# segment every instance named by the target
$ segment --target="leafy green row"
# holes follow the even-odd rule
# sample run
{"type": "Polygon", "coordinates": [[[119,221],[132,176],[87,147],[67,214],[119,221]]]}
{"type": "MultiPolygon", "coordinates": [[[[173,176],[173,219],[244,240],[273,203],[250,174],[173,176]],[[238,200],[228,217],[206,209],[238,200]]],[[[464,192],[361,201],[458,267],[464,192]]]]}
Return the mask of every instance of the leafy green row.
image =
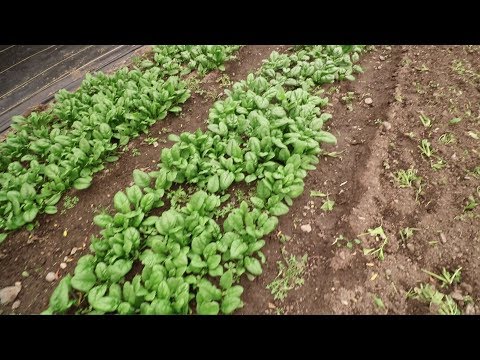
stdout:
{"type": "MultiPolygon", "coordinates": [[[[56,102],[52,108],[42,113],[33,113],[26,118],[19,116],[14,117],[12,127],[16,132],[10,134],[0,145],[0,242],[7,238],[1,231],[17,229],[27,224],[31,226],[38,213],[52,214],[57,212],[56,203],[60,200],[62,193],[73,186],[77,189],[84,189],[90,186],[93,174],[103,169],[105,161],[116,161],[115,151],[141,132],[146,132],[151,125],[167,116],[167,112],[180,113],[182,104],[191,96],[185,82],[178,77],[169,75],[169,70],[159,65],[145,71],[122,69],[111,75],[99,73],[95,76],[87,75],[80,88],[72,94],[63,89],[56,94],[56,102]]],[[[173,59],[180,53],[181,49],[174,46],[166,46],[173,59]]]]}
{"type": "Polygon", "coordinates": [[[154,59],[157,64],[168,70],[168,75],[174,75],[178,74],[185,75],[196,69],[202,75],[212,70],[217,69],[224,70],[224,64],[227,60],[231,59],[233,54],[241,47],[237,45],[177,45],[173,46],[155,46],[153,50],[155,54],[154,59]]]}
{"type": "MultiPolygon", "coordinates": [[[[215,103],[210,111],[208,130],[169,136],[175,143],[171,148],[162,150],[159,170],[148,174],[135,169],[133,174],[135,185],[115,194],[114,205],[117,212],[113,216],[104,212],[93,219],[102,229],[100,238],[93,237],[91,247],[93,254],[81,257],[73,275],[65,277],[51,296],[49,308],[43,313],[64,313],[73,306],[86,313],[153,314],[186,314],[192,312],[191,304],[194,299],[196,314],[228,314],[243,306],[241,296],[243,289],[238,283],[244,274],[251,280],[261,274],[265,257],[261,251],[266,242],[262,238],[276,228],[279,216],[287,213],[295,198],[303,192],[307,170],[315,169],[321,142],[335,143],[336,137],[320,129],[331,116],[319,109],[327,105],[329,100],[314,96],[297,85],[278,84],[276,74],[256,77],[251,73],[246,80],[234,84],[226,99],[215,103]],[[228,213],[221,227],[213,219],[213,214],[229,196],[225,194],[233,182],[256,183],[256,194],[249,199],[255,208],[250,208],[245,201],[228,213]],[[196,185],[197,189],[184,207],[172,205],[158,216],[151,211],[165,206],[164,199],[174,184],[196,185]],[[141,265],[144,269],[135,275],[131,281],[125,278],[141,265]]],[[[344,55],[338,60],[337,73],[344,67],[344,58],[357,55],[358,49],[334,47],[344,55]]],[[[322,47],[326,59],[331,47],[322,47]]],[[[271,67],[271,61],[267,61],[263,68],[271,67]]]]}

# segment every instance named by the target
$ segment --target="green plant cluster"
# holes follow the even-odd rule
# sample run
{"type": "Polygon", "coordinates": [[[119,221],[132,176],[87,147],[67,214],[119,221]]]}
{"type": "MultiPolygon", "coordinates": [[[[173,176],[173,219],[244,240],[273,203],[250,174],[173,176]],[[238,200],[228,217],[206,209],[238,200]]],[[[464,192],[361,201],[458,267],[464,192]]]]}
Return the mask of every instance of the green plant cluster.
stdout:
{"type": "MultiPolygon", "coordinates": [[[[39,213],[53,214],[57,212],[56,205],[65,191],[71,188],[84,189],[90,186],[93,174],[105,168],[103,163],[117,161],[116,151],[142,132],[146,132],[151,125],[167,116],[167,112],[180,113],[182,104],[191,96],[185,82],[160,64],[145,71],[122,69],[110,76],[99,72],[94,76],[88,74],[78,90],[72,93],[62,89],[55,95],[56,101],[53,106],[44,112],[33,112],[28,117],[16,116],[12,119],[12,131],[0,145],[0,242],[6,238],[6,232],[20,228],[28,224],[28,228],[33,228],[32,223],[39,213]]],[[[202,54],[219,60],[209,64],[208,71],[218,65],[220,60],[228,57],[218,57],[217,53],[222,51],[222,46],[211,48],[202,48],[202,54]]],[[[177,46],[163,46],[164,51],[169,52],[162,59],[169,58],[173,61],[185,51],[177,46]]],[[[231,53],[236,48],[229,45],[227,53],[231,53]]]]}
{"type": "MultiPolygon", "coordinates": [[[[261,250],[265,244],[264,237],[276,228],[279,216],[287,213],[295,198],[303,192],[307,171],[315,169],[322,142],[336,143],[335,137],[321,128],[331,115],[320,111],[329,101],[309,93],[302,86],[309,79],[299,79],[299,84],[292,85],[276,83],[276,74],[256,76],[249,74],[247,79],[234,84],[224,100],[217,101],[210,110],[207,131],[186,132],[168,137],[176,144],[162,150],[158,171],[147,173],[137,170],[133,173],[134,185],[114,195],[115,214],[102,213],[94,218],[95,223],[103,229],[99,238],[93,236],[91,247],[93,254],[85,255],[80,259],[73,275],[63,278],[50,298],[50,305],[44,314],[64,313],[72,307],[91,313],[148,314],[229,314],[244,305],[241,299],[243,288],[238,284],[244,274],[251,280],[261,274],[265,257],[261,250]],[[256,193],[250,198],[251,206],[245,201],[225,215],[222,227],[213,219],[231,185],[240,181],[256,185],[256,193]],[[183,185],[198,187],[183,206],[167,206],[163,200],[170,198],[166,194],[183,185]]],[[[343,69],[346,57],[357,57],[359,49],[351,47],[325,47],[315,47],[317,55],[330,59],[327,54],[342,52],[343,56],[333,57],[338,63],[336,73],[343,69]]],[[[264,67],[271,67],[271,61],[265,62],[264,67]]],[[[274,53],[269,59],[273,59],[280,55],[274,53]]],[[[298,53],[286,57],[297,57],[298,53]]]]}

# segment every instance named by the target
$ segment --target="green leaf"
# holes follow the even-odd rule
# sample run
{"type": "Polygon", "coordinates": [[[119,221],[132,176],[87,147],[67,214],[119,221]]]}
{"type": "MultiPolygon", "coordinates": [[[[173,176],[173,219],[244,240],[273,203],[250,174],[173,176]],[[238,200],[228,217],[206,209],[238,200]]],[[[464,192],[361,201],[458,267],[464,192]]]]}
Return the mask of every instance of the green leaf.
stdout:
{"type": "Polygon", "coordinates": [[[127,197],[124,193],[120,191],[115,194],[114,199],[114,206],[116,210],[122,213],[127,213],[131,211],[130,207],[130,203],[127,197]]]}
{"type": "Polygon", "coordinates": [[[147,213],[153,208],[155,201],[155,195],[152,193],[147,193],[142,199],[140,203],[140,206],[145,213],[147,213]]]}
{"type": "Polygon", "coordinates": [[[60,170],[58,166],[54,164],[50,164],[45,167],[44,172],[47,177],[53,180],[57,179],[58,178],[60,174],[60,170]]]}
{"type": "Polygon", "coordinates": [[[258,276],[262,274],[262,268],[260,263],[256,258],[248,257],[249,256],[245,257],[244,262],[245,268],[253,275],[258,276]]]}
{"type": "Polygon", "coordinates": [[[189,203],[192,209],[196,211],[198,211],[200,210],[207,199],[208,195],[205,191],[197,191],[196,193],[192,195],[192,196],[189,203]]]}
{"type": "Polygon", "coordinates": [[[289,209],[289,207],[285,204],[281,202],[279,202],[269,209],[270,213],[275,216],[280,216],[288,213],[289,209]]]}
{"type": "Polygon", "coordinates": [[[38,213],[38,209],[35,207],[34,207],[29,210],[25,211],[23,214],[23,218],[25,222],[29,223],[33,221],[34,220],[38,213]]]}
{"type": "Polygon", "coordinates": [[[30,199],[35,197],[36,193],[35,189],[34,188],[31,184],[27,183],[23,183],[20,192],[21,196],[25,199],[30,199]]]}
{"type": "Polygon", "coordinates": [[[239,297],[233,296],[227,296],[223,298],[221,306],[221,310],[223,314],[229,314],[233,313],[236,309],[243,307],[243,303],[239,297]]]}
{"type": "Polygon", "coordinates": [[[235,179],[235,175],[229,171],[224,171],[220,177],[220,188],[223,190],[227,189],[233,182],[235,179]]]}
{"type": "Polygon", "coordinates": [[[263,199],[262,199],[258,197],[251,197],[250,200],[251,202],[256,208],[261,209],[263,208],[265,204],[264,203],[263,199]]]}
{"type": "Polygon", "coordinates": [[[0,244],[6,239],[8,234],[6,233],[0,233],[0,244]]]}
{"type": "Polygon", "coordinates": [[[69,274],[61,280],[56,288],[53,292],[50,298],[49,303],[49,307],[53,313],[64,313],[70,308],[73,303],[69,298],[69,294],[71,289],[71,275],[69,274]]]}
{"type": "Polygon", "coordinates": [[[113,265],[108,266],[108,272],[110,277],[110,281],[115,283],[119,281],[124,278],[125,275],[131,270],[133,263],[133,261],[126,260],[122,259],[118,259],[113,265]]]}
{"type": "Polygon", "coordinates": [[[137,207],[139,205],[143,195],[142,191],[138,185],[133,185],[133,186],[126,188],[126,194],[129,201],[137,207]]]}
{"type": "Polygon", "coordinates": [[[242,242],[242,240],[237,239],[232,242],[230,249],[230,254],[232,259],[242,258],[241,257],[248,249],[248,245],[242,242]]]}
{"type": "Polygon", "coordinates": [[[233,283],[233,271],[231,270],[227,270],[229,271],[224,272],[220,279],[220,286],[225,290],[230,289],[233,283]]]}
{"type": "Polygon", "coordinates": [[[207,262],[208,268],[211,269],[215,269],[220,263],[221,259],[221,255],[217,254],[215,255],[211,255],[213,256],[208,257],[207,262]]]}
{"type": "Polygon", "coordinates": [[[219,312],[220,307],[219,306],[218,302],[214,301],[208,301],[210,302],[205,302],[198,304],[197,305],[197,314],[202,315],[217,315],[219,312]]]}
{"type": "Polygon", "coordinates": [[[330,144],[336,144],[337,142],[336,137],[332,134],[328,132],[324,131],[319,131],[319,134],[317,138],[318,141],[330,144]]]}
{"type": "Polygon", "coordinates": [[[278,224],[278,218],[274,216],[272,216],[263,224],[260,230],[261,230],[264,236],[270,233],[275,229],[278,224]]]}
{"type": "Polygon", "coordinates": [[[46,206],[44,210],[45,213],[48,214],[53,214],[57,213],[58,210],[56,206],[46,206]]]}
{"type": "Polygon", "coordinates": [[[92,289],[96,282],[96,277],[93,271],[86,270],[88,271],[79,272],[78,274],[76,273],[71,280],[71,284],[74,289],[84,292],[88,292],[91,288],[92,289]]]}
{"type": "Polygon", "coordinates": [[[92,177],[82,177],[84,178],[79,178],[75,180],[73,184],[74,188],[80,190],[88,188],[91,184],[92,180],[92,177]]]}
{"type": "Polygon", "coordinates": [[[98,226],[104,228],[105,228],[113,223],[113,217],[107,214],[99,214],[101,215],[96,215],[94,218],[94,223],[98,226]]]}
{"type": "Polygon", "coordinates": [[[107,296],[106,297],[102,297],[98,299],[97,299],[92,303],[91,304],[94,309],[100,311],[104,313],[114,312],[117,308],[120,302],[119,300],[113,297],[107,296]]]}
{"type": "Polygon", "coordinates": [[[150,184],[150,179],[151,181],[149,174],[144,172],[137,169],[136,168],[133,172],[133,176],[135,184],[141,188],[144,188],[149,186],[150,184]]]}
{"type": "Polygon", "coordinates": [[[214,193],[218,191],[220,186],[219,182],[219,178],[218,175],[214,174],[216,175],[211,176],[207,184],[207,190],[212,193],[214,193]]]}

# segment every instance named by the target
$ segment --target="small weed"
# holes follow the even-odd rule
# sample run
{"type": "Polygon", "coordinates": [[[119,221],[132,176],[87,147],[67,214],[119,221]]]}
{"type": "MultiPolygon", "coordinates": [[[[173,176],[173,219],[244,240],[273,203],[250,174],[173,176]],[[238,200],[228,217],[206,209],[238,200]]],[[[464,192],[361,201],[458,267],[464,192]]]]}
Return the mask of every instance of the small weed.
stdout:
{"type": "Polygon", "coordinates": [[[401,188],[412,187],[412,184],[417,181],[422,180],[420,179],[422,178],[417,176],[417,172],[418,171],[413,168],[411,168],[407,170],[400,169],[402,170],[397,171],[395,175],[395,179],[401,188]]]}
{"type": "Polygon", "coordinates": [[[431,148],[431,144],[427,139],[423,139],[421,142],[421,145],[419,145],[422,155],[427,156],[425,157],[430,158],[433,154],[433,149],[431,148]]]}
{"type": "Polygon", "coordinates": [[[424,127],[428,128],[431,127],[432,123],[432,120],[428,117],[422,113],[421,113],[419,117],[421,122],[422,123],[424,127]]]}
{"type": "Polygon", "coordinates": [[[149,145],[152,145],[159,140],[158,139],[157,137],[148,137],[146,138],[145,138],[144,142],[149,145]]]}
{"type": "Polygon", "coordinates": [[[312,190],[310,192],[310,196],[313,197],[326,197],[327,195],[320,191],[312,190]]]}
{"type": "Polygon", "coordinates": [[[439,137],[439,141],[443,144],[446,145],[457,142],[456,141],[455,136],[451,133],[448,132],[443,134],[439,137]]]}
{"type": "Polygon", "coordinates": [[[217,220],[220,218],[224,217],[228,214],[235,208],[233,204],[231,203],[229,203],[224,206],[220,208],[219,208],[214,212],[214,216],[217,220]]]}
{"type": "Polygon", "coordinates": [[[130,151],[132,152],[132,156],[136,157],[141,155],[141,152],[136,148],[134,148],[130,151]]]}
{"type": "Polygon", "coordinates": [[[361,240],[357,239],[355,239],[352,241],[351,241],[347,239],[341,234],[338,236],[337,236],[332,244],[333,245],[337,245],[337,247],[341,247],[344,246],[351,250],[354,248],[355,244],[358,245],[362,244],[361,243],[361,240]]]}
{"type": "Polygon", "coordinates": [[[468,200],[467,204],[464,208],[463,211],[465,214],[465,212],[474,210],[478,205],[474,196],[472,195],[470,196],[469,196],[467,200],[468,200]]]}
{"type": "Polygon", "coordinates": [[[436,171],[443,169],[446,165],[446,161],[440,157],[437,157],[437,161],[435,163],[432,159],[431,162],[431,168],[436,171]]]}
{"type": "Polygon", "coordinates": [[[321,205],[321,210],[326,211],[324,212],[332,211],[334,207],[335,201],[329,199],[328,194],[327,195],[327,199],[324,201],[322,207],[321,205]]]}
{"type": "Polygon", "coordinates": [[[283,244],[291,240],[291,236],[284,234],[280,231],[277,236],[278,236],[279,239],[282,244],[283,244]]]}
{"type": "Polygon", "coordinates": [[[374,298],[373,301],[376,306],[380,309],[384,310],[386,309],[384,304],[381,298],[375,295],[374,294],[374,298]]]}
{"type": "Polygon", "coordinates": [[[420,284],[420,287],[415,287],[413,291],[409,291],[407,294],[410,298],[429,303],[430,307],[436,308],[438,313],[442,315],[460,315],[461,311],[460,310],[453,299],[448,295],[446,295],[436,290],[435,287],[429,284],[420,284]]]}
{"type": "Polygon", "coordinates": [[[418,231],[420,229],[416,228],[411,228],[407,227],[405,228],[400,230],[399,233],[401,238],[403,242],[405,242],[414,235],[414,231],[418,231]]]}
{"type": "Polygon", "coordinates": [[[422,271],[435,278],[441,281],[442,285],[441,284],[441,288],[452,285],[454,283],[459,283],[461,278],[461,273],[462,267],[457,268],[453,274],[452,274],[445,268],[443,268],[441,274],[439,275],[429,271],[422,269],[422,271]]]}
{"type": "Polygon", "coordinates": [[[283,301],[287,296],[289,291],[298,287],[304,284],[303,276],[306,268],[308,257],[306,253],[302,258],[298,258],[293,255],[289,256],[284,247],[282,249],[282,254],[284,261],[277,261],[278,273],[276,277],[267,287],[271,292],[275,300],[283,301]]]}
{"type": "Polygon", "coordinates": [[[376,255],[380,260],[384,260],[384,248],[387,243],[388,243],[388,239],[385,234],[383,228],[380,226],[374,229],[369,229],[368,228],[367,233],[361,234],[359,236],[369,235],[375,237],[375,241],[379,242],[377,241],[384,240],[378,248],[365,248],[363,249],[364,255],[376,255]]]}
{"type": "Polygon", "coordinates": [[[167,193],[167,198],[171,200],[170,201],[172,207],[176,207],[181,206],[181,205],[186,203],[188,199],[188,194],[181,188],[176,189],[178,190],[172,191],[167,193]]]}
{"type": "Polygon", "coordinates": [[[228,74],[225,73],[224,72],[220,78],[216,80],[216,82],[221,84],[222,87],[230,87],[233,83],[228,74]]]}
{"type": "Polygon", "coordinates": [[[353,111],[353,106],[352,104],[353,102],[356,98],[356,96],[354,92],[347,92],[346,95],[342,96],[342,101],[346,104],[347,108],[349,111],[353,111]]]}
{"type": "Polygon", "coordinates": [[[460,123],[462,119],[457,117],[452,119],[449,122],[450,125],[454,125],[459,123],[459,121],[460,123]]]}
{"type": "Polygon", "coordinates": [[[422,72],[430,71],[430,69],[424,64],[423,63],[421,67],[415,67],[416,70],[422,72]]]}
{"type": "Polygon", "coordinates": [[[77,196],[71,197],[67,195],[64,200],[63,209],[60,214],[64,214],[66,211],[67,210],[71,209],[76,206],[79,201],[79,199],[77,196]]]}

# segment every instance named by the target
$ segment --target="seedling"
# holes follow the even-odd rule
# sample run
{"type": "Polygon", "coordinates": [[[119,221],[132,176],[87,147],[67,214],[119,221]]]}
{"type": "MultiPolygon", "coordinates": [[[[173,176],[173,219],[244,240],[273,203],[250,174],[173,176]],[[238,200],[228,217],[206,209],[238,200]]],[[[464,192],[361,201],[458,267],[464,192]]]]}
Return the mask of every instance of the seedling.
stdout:
{"type": "Polygon", "coordinates": [[[373,255],[377,256],[379,260],[384,260],[384,248],[387,243],[388,243],[388,239],[384,232],[383,228],[380,226],[374,229],[369,229],[368,228],[367,233],[361,234],[359,236],[369,235],[375,237],[375,241],[377,242],[383,240],[382,244],[377,248],[365,248],[363,249],[364,255],[373,255]]]}
{"type": "Polygon", "coordinates": [[[411,228],[407,227],[405,228],[400,230],[399,233],[401,238],[403,242],[405,242],[414,235],[414,231],[418,231],[420,229],[416,228],[411,228]]]}
{"type": "Polygon", "coordinates": [[[444,133],[439,137],[439,141],[445,145],[447,145],[455,142],[456,140],[453,134],[451,133],[444,133]]]}
{"type": "Polygon", "coordinates": [[[412,292],[408,291],[407,296],[417,300],[429,303],[431,307],[433,306],[437,308],[438,313],[442,315],[460,315],[461,312],[453,299],[448,295],[446,295],[436,290],[435,287],[429,284],[420,284],[419,288],[415,287],[412,292]]]}
{"type": "Polygon", "coordinates": [[[427,139],[423,139],[421,142],[421,145],[419,145],[422,155],[427,156],[425,157],[430,158],[433,154],[433,150],[430,143],[427,139]]]}
{"type": "Polygon", "coordinates": [[[224,87],[230,87],[233,83],[228,74],[224,73],[220,78],[216,80],[217,83],[221,83],[221,86],[224,87]]]}
{"type": "Polygon", "coordinates": [[[158,138],[156,137],[147,137],[144,141],[146,144],[151,145],[155,144],[158,140],[158,138]]]}
{"type": "Polygon", "coordinates": [[[417,176],[417,172],[418,171],[413,168],[411,168],[407,170],[400,170],[396,172],[395,177],[396,180],[398,184],[401,188],[411,187],[414,182],[421,180],[421,178],[417,176]]]}
{"type": "Polygon", "coordinates": [[[431,162],[431,168],[435,171],[437,171],[443,169],[446,165],[446,161],[440,157],[437,157],[437,161],[435,163],[432,159],[431,162]]]}
{"type": "Polygon", "coordinates": [[[464,207],[463,212],[471,211],[477,207],[478,205],[474,196],[472,195],[468,197],[468,202],[466,206],[464,207]]]}
{"type": "Polygon", "coordinates": [[[354,92],[347,92],[346,95],[341,98],[344,103],[346,104],[348,111],[353,111],[353,107],[352,103],[355,99],[355,97],[356,97],[354,92]]]}
{"type": "Polygon", "coordinates": [[[79,201],[79,199],[77,196],[71,197],[67,195],[65,198],[64,202],[63,207],[64,208],[61,213],[64,214],[66,211],[67,210],[71,209],[76,206],[76,205],[79,201]]]}
{"type": "Polygon", "coordinates": [[[310,196],[313,197],[325,197],[328,195],[320,191],[312,190],[310,192],[310,196]]]}
{"type": "Polygon", "coordinates": [[[327,195],[327,199],[326,199],[321,207],[321,210],[326,211],[324,212],[332,211],[334,207],[335,201],[329,199],[328,194],[327,195]]]}
{"type": "Polygon", "coordinates": [[[275,300],[283,301],[287,296],[289,291],[298,287],[304,284],[304,280],[303,275],[306,268],[308,257],[307,253],[300,258],[298,258],[293,255],[288,256],[288,254],[284,248],[282,248],[282,254],[284,261],[277,261],[278,273],[276,277],[267,287],[271,292],[275,300]]]}
{"type": "Polygon", "coordinates": [[[374,299],[373,301],[376,306],[380,309],[384,310],[385,308],[385,306],[381,298],[375,295],[374,294],[374,299]]]}
{"type": "Polygon", "coordinates": [[[441,284],[441,288],[451,285],[455,282],[455,283],[459,283],[460,281],[461,275],[461,271],[462,267],[457,268],[453,274],[452,274],[445,268],[442,269],[442,273],[439,275],[429,271],[422,269],[422,271],[435,278],[441,281],[442,285],[441,284]]]}
{"type": "Polygon", "coordinates": [[[422,122],[423,126],[427,128],[432,126],[432,120],[428,117],[422,113],[421,114],[419,117],[421,122],[422,122]]]}
{"type": "Polygon", "coordinates": [[[459,123],[462,119],[457,117],[452,119],[449,122],[450,125],[454,125],[459,123]]]}
{"type": "Polygon", "coordinates": [[[132,151],[132,156],[136,157],[141,155],[141,153],[137,148],[133,148],[132,151]]]}

